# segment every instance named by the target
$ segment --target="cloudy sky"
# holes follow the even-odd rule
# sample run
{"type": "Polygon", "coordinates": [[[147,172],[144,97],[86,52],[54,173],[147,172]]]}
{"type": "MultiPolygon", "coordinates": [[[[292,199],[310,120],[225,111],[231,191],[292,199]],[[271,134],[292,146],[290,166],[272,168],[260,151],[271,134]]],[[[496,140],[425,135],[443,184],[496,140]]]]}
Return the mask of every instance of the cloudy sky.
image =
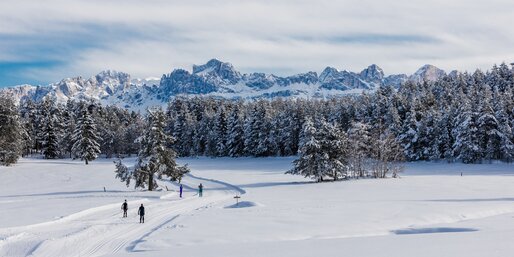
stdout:
{"type": "Polygon", "coordinates": [[[326,65],[358,72],[373,62],[382,67],[386,74],[401,73],[412,73],[424,64],[429,63],[449,71],[455,69],[472,71],[477,68],[488,69],[495,63],[514,62],[514,0],[469,1],[465,0],[405,0],[383,1],[361,0],[259,0],[192,0],[182,1],[160,0],[0,0],[0,86],[28,83],[45,84],[78,75],[88,77],[106,69],[128,72],[134,77],[159,77],[175,68],[191,69],[192,64],[202,64],[212,58],[230,62],[242,72],[272,72],[283,76],[310,70],[320,72],[326,65]]]}

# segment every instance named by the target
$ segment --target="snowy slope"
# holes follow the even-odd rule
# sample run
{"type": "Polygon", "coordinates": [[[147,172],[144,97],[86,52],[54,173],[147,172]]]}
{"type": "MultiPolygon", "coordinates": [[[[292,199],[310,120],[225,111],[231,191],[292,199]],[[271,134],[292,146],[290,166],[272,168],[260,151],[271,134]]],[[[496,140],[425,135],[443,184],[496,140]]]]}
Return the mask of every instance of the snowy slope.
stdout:
{"type": "Polygon", "coordinates": [[[385,76],[383,70],[375,64],[371,65],[359,73],[327,67],[319,75],[315,72],[310,72],[284,77],[277,76],[272,74],[258,73],[243,74],[235,69],[232,64],[213,59],[202,65],[194,65],[191,72],[181,69],[176,69],[169,74],[165,74],[160,78],[132,79],[130,75],[122,72],[112,71],[104,71],[88,79],[80,77],[68,78],[47,86],[36,86],[24,85],[0,90],[1,94],[7,94],[18,102],[28,100],[39,101],[46,97],[51,97],[62,103],[70,99],[81,100],[93,99],[107,105],[115,105],[134,110],[144,110],[147,106],[164,105],[172,98],[180,95],[185,96],[203,95],[228,98],[237,98],[248,99],[281,97],[324,98],[357,93],[368,90],[374,90],[380,86],[387,85],[397,87],[408,80],[416,81],[429,80],[435,80],[445,75],[444,71],[430,65],[425,65],[414,74],[410,76],[402,74],[385,76]]]}
{"type": "MultiPolygon", "coordinates": [[[[180,200],[175,192],[141,192],[124,188],[124,184],[113,180],[113,165],[110,160],[98,161],[89,166],[73,161],[45,161],[28,159],[22,161],[13,169],[0,169],[0,175],[4,181],[17,182],[24,181],[24,187],[3,185],[5,189],[0,197],[5,209],[4,215],[10,222],[3,222],[0,231],[0,256],[99,256],[120,251],[129,251],[143,238],[149,233],[168,223],[182,213],[193,212],[198,209],[230,198],[236,193],[242,192],[238,188],[228,184],[191,176],[183,180],[186,187],[185,198],[180,200]],[[142,203],[146,206],[147,218],[144,225],[137,223],[137,206],[142,203]],[[202,182],[208,188],[216,188],[216,191],[206,190],[206,197],[198,198],[192,188],[202,182]],[[129,204],[129,218],[121,218],[120,206],[123,199],[127,199],[129,204]],[[110,190],[103,192],[103,186],[110,190]],[[35,190],[27,192],[31,187],[35,190]]],[[[169,187],[177,187],[168,182],[160,182],[169,187]]]]}
{"type": "MultiPolygon", "coordinates": [[[[4,218],[0,226],[0,256],[168,256],[172,253],[178,256],[369,256],[510,256],[514,249],[509,238],[514,237],[513,202],[514,165],[510,164],[470,165],[438,163],[421,163],[409,164],[401,179],[363,180],[317,184],[300,177],[282,174],[291,164],[292,158],[198,158],[180,159],[190,165],[193,174],[185,179],[186,191],[184,199],[179,199],[174,191],[144,192],[125,188],[123,184],[114,179],[113,165],[110,160],[97,160],[87,167],[80,162],[66,160],[52,161],[24,159],[12,168],[0,167],[2,190],[0,194],[4,218]],[[134,208],[142,202],[147,208],[146,224],[138,224],[134,208]],[[124,198],[129,201],[129,218],[122,219],[120,207],[124,198]],[[195,196],[195,186],[202,182],[206,189],[204,198],[195,196]],[[242,208],[234,208],[234,195],[241,195],[242,208]]],[[[161,182],[173,190],[177,186],[161,182]]]]}

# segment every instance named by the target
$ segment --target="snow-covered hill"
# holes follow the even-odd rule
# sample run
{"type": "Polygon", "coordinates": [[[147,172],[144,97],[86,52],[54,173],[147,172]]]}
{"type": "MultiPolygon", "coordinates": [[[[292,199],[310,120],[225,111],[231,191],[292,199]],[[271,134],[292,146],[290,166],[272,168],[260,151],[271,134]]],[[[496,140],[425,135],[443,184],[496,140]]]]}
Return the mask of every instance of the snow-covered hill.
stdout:
{"type": "Polygon", "coordinates": [[[344,95],[350,93],[359,93],[366,90],[373,90],[382,85],[390,85],[396,87],[409,80],[416,81],[435,80],[445,75],[445,72],[432,65],[426,65],[410,76],[403,74],[397,74],[385,76],[383,70],[375,64],[371,65],[359,73],[327,67],[319,75],[314,71],[285,77],[281,77],[273,74],[257,73],[243,74],[234,68],[232,64],[213,59],[202,65],[193,65],[192,72],[181,69],[174,70],[169,74],[164,74],[160,80],[155,78],[143,79],[132,79],[130,75],[126,73],[109,70],[87,79],[81,77],[67,78],[47,86],[38,86],[24,85],[3,89],[0,93],[9,95],[17,101],[33,100],[38,101],[46,97],[51,97],[62,103],[70,99],[81,100],[93,99],[105,104],[109,104],[132,109],[143,109],[148,106],[159,105],[165,105],[171,98],[181,95],[207,95],[226,98],[237,99],[271,98],[279,97],[322,98],[344,95]]]}

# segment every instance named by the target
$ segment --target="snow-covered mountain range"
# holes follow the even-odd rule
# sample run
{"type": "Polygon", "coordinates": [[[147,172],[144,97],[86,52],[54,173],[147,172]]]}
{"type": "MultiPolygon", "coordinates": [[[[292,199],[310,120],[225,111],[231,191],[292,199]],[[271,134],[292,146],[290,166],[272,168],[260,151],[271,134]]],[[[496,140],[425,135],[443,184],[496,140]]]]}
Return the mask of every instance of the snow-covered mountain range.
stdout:
{"type": "Polygon", "coordinates": [[[374,64],[358,73],[329,67],[325,68],[319,75],[315,72],[310,72],[284,77],[263,73],[254,73],[244,74],[236,70],[232,64],[213,59],[202,65],[193,65],[192,72],[181,69],[175,69],[169,74],[163,75],[161,79],[156,78],[142,79],[131,79],[130,74],[114,71],[104,71],[88,79],[80,77],[62,79],[60,82],[44,86],[21,85],[2,89],[0,93],[13,97],[17,102],[30,99],[38,101],[46,97],[53,97],[59,102],[63,103],[70,99],[95,99],[104,104],[112,104],[131,109],[140,110],[149,106],[166,104],[169,99],[181,95],[197,95],[245,99],[285,97],[322,98],[330,97],[376,89],[382,85],[390,85],[397,87],[408,80],[417,81],[429,80],[433,81],[445,75],[444,71],[432,65],[425,65],[412,75],[399,74],[386,76],[381,68],[374,64]]]}

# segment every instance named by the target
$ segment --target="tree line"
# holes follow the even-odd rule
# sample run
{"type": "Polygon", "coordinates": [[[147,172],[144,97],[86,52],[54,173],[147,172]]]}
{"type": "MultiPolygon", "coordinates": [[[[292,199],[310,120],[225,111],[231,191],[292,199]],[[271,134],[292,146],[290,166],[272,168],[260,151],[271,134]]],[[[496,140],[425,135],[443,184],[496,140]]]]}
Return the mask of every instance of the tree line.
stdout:
{"type": "MultiPolygon", "coordinates": [[[[475,163],[488,162],[493,160],[512,161],[514,154],[513,134],[514,118],[514,77],[512,68],[502,64],[484,73],[479,70],[472,73],[452,73],[434,82],[407,82],[397,89],[390,87],[380,87],[376,91],[327,99],[261,99],[250,101],[197,97],[177,97],[170,101],[165,111],[164,133],[172,138],[173,143],[166,144],[180,156],[241,157],[290,156],[312,151],[327,153],[324,169],[332,172],[346,170],[340,177],[370,175],[381,177],[384,170],[392,171],[391,167],[377,168],[390,162],[370,164],[370,160],[384,158],[396,161],[441,160],[475,163]],[[335,150],[330,138],[338,138],[344,147],[335,150]]],[[[137,139],[143,135],[147,125],[147,116],[112,106],[102,106],[98,103],[69,101],[64,106],[48,99],[38,102],[24,102],[17,106],[10,99],[2,97],[0,101],[0,161],[5,164],[14,163],[20,155],[39,153],[48,158],[74,157],[89,160],[99,154],[109,157],[138,154],[141,146],[137,139]],[[90,145],[95,154],[87,156],[84,145],[90,145]],[[78,132],[84,130],[95,130],[94,136],[78,132]],[[80,136],[88,139],[77,143],[80,136]]]]}
{"type": "MultiPolygon", "coordinates": [[[[332,124],[343,133],[360,130],[357,135],[351,135],[355,140],[350,145],[350,151],[357,151],[357,145],[368,146],[379,138],[392,138],[399,144],[404,159],[409,161],[434,160],[461,161],[465,163],[475,163],[488,162],[493,160],[512,161],[514,154],[513,134],[514,118],[514,79],[513,70],[503,63],[484,74],[480,69],[472,73],[453,73],[435,82],[407,82],[397,89],[390,87],[380,87],[376,92],[366,92],[360,95],[350,95],[326,100],[310,99],[286,99],[243,101],[208,98],[176,98],[170,102],[167,112],[169,118],[167,130],[176,140],[175,148],[180,156],[285,156],[296,155],[301,145],[301,134],[306,121],[313,121],[313,130],[321,130],[324,123],[332,124]],[[364,142],[355,142],[356,138],[364,142]]],[[[363,158],[372,156],[371,150],[364,150],[363,158]]]]}
{"type": "Polygon", "coordinates": [[[0,160],[3,164],[11,164],[16,162],[19,157],[35,154],[41,155],[47,159],[70,158],[78,158],[83,160],[87,163],[95,159],[101,154],[109,158],[114,156],[136,154],[140,148],[136,140],[141,134],[145,126],[143,116],[137,113],[128,111],[114,106],[103,106],[93,101],[69,101],[65,104],[59,104],[51,98],[47,98],[39,102],[28,101],[16,106],[12,99],[5,97],[0,97],[0,118],[11,121],[2,123],[0,140],[5,143],[1,143],[2,154],[0,160]]]}

